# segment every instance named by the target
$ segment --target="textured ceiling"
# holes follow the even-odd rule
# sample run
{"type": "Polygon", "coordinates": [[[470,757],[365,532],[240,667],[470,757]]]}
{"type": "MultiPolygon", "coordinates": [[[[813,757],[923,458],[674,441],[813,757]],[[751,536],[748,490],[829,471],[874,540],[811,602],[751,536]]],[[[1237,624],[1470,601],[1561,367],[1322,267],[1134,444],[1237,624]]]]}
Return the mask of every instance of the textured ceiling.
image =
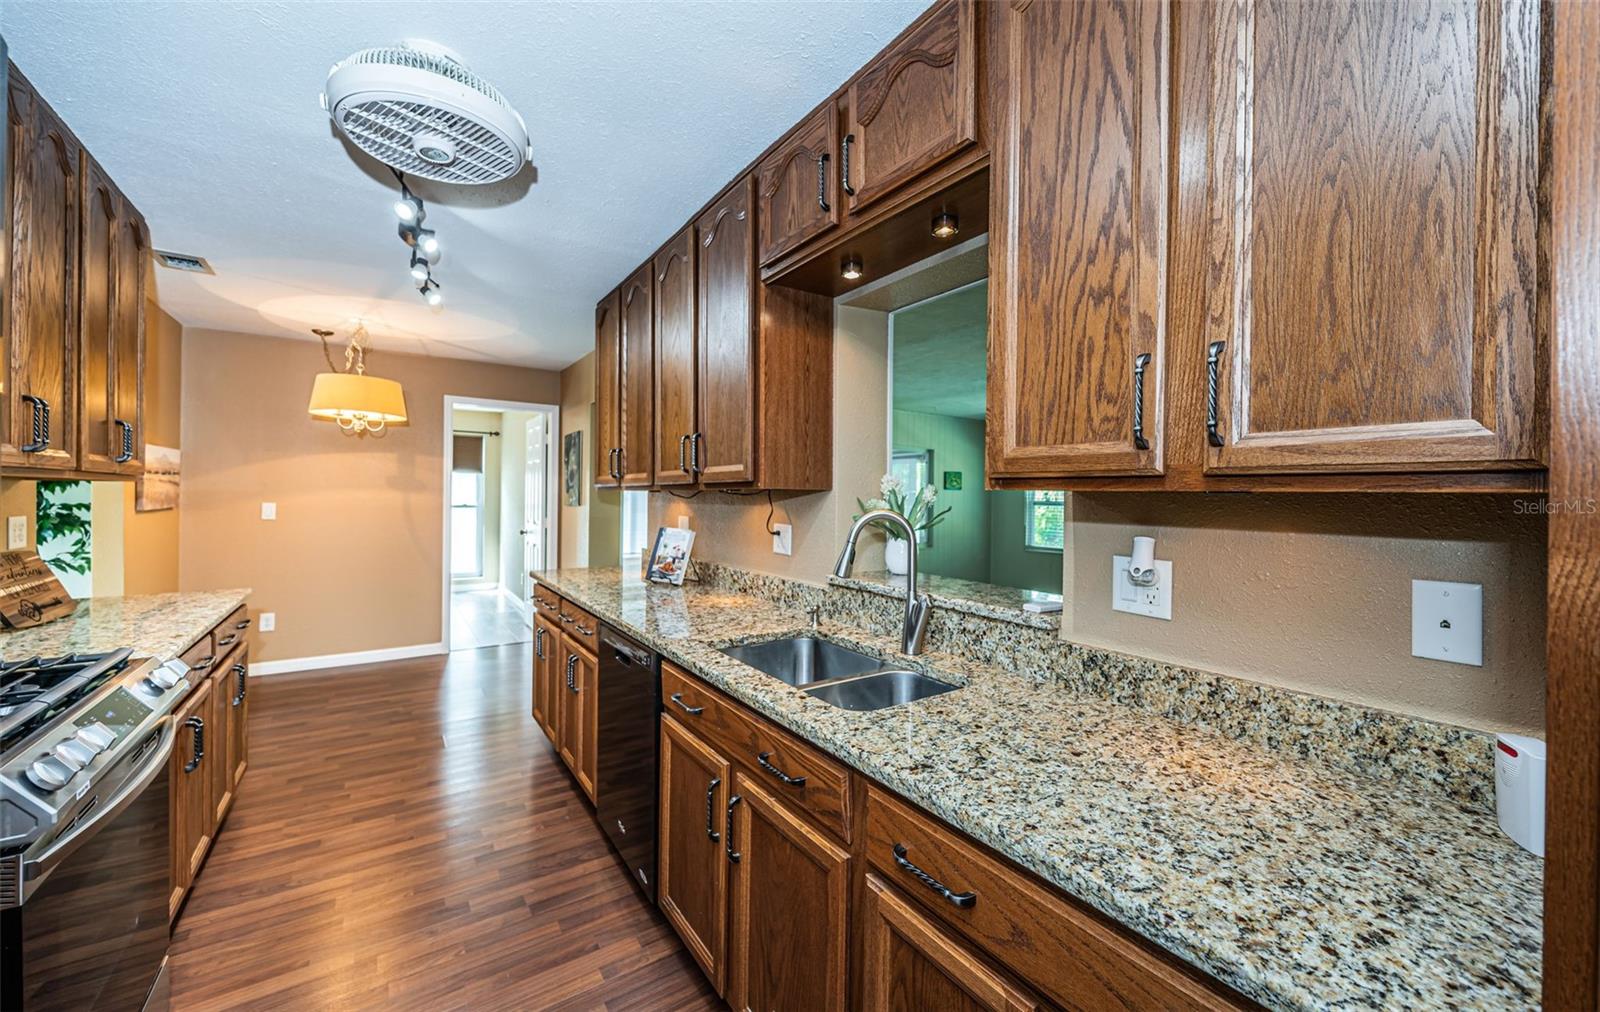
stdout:
{"type": "Polygon", "coordinates": [[[986,280],[897,311],[893,316],[893,355],[892,372],[894,409],[977,419],[986,416],[987,286],[986,280]]]}
{"type": "Polygon", "coordinates": [[[592,306],[756,155],[862,65],[927,5],[926,0],[617,3],[331,2],[120,3],[0,0],[0,25],[17,63],[146,215],[156,247],[208,257],[216,277],[156,271],[159,302],[185,325],[311,338],[309,328],[365,319],[376,348],[548,367],[564,367],[592,347],[592,306]],[[423,37],[450,47],[506,96],[528,122],[536,170],[491,188],[418,185],[445,253],[435,273],[443,286],[444,306],[429,310],[413,290],[390,207],[396,187],[385,169],[345,144],[317,103],[329,67],[358,48],[423,37]]]}

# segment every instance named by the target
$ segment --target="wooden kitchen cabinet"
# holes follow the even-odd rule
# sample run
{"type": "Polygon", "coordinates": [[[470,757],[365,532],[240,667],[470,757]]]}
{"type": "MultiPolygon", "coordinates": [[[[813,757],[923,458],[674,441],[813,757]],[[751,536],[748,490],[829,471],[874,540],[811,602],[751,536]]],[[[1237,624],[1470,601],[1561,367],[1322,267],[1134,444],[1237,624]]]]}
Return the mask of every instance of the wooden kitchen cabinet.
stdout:
{"type": "Polygon", "coordinates": [[[565,660],[561,652],[559,625],[556,619],[545,614],[536,604],[535,609],[532,714],[548,739],[559,748],[561,700],[556,691],[560,681],[556,671],[565,660]]]}
{"type": "Polygon", "coordinates": [[[619,342],[621,350],[619,427],[621,452],[619,456],[620,485],[631,488],[649,487],[654,477],[654,398],[653,265],[646,262],[620,288],[619,342]]]}
{"type": "Polygon", "coordinates": [[[78,471],[94,475],[137,474],[143,470],[143,402],[145,273],[148,247],[143,220],[102,169],[86,152],[82,158],[84,182],[82,204],[78,333],[79,402],[76,447],[78,471]]]}
{"type": "Polygon", "coordinates": [[[833,158],[840,151],[837,114],[831,100],[802,122],[756,166],[758,210],[759,261],[764,267],[792,250],[837,226],[840,222],[839,181],[833,158]]]}
{"type": "Polygon", "coordinates": [[[145,431],[146,310],[150,247],[148,229],[144,217],[125,199],[119,219],[115,321],[112,450],[117,473],[133,477],[144,473],[145,431]]]}
{"type": "Polygon", "coordinates": [[[561,638],[562,663],[557,691],[560,701],[558,751],[591,803],[595,801],[597,708],[598,698],[598,657],[590,645],[582,641],[570,631],[564,631],[561,638]]]}
{"type": "Polygon", "coordinates": [[[720,997],[725,993],[728,877],[730,864],[723,845],[728,797],[731,791],[731,768],[727,759],[669,715],[661,718],[659,827],[659,905],[720,997]]]}
{"type": "Polygon", "coordinates": [[[249,755],[249,714],[248,684],[249,646],[241,646],[228,666],[227,675],[228,699],[227,722],[227,782],[234,798],[237,798],[239,788],[247,768],[249,755]]]}
{"type": "Polygon", "coordinates": [[[703,484],[752,482],[756,476],[757,411],[758,293],[755,258],[755,183],[753,175],[741,178],[702,213],[695,225],[697,268],[697,382],[700,423],[696,443],[698,475],[703,484]]]}
{"type": "Polygon", "coordinates": [[[1221,45],[1212,60],[1208,194],[1212,257],[1205,330],[1185,338],[1204,343],[1209,365],[1206,472],[1409,471],[1539,468],[1546,457],[1548,355],[1539,314],[1539,204],[1541,7],[1536,2],[1459,0],[1430,4],[1220,4],[1195,11],[1221,45]]]}
{"type": "Polygon", "coordinates": [[[206,764],[208,768],[212,836],[230,809],[234,799],[231,760],[233,726],[231,718],[234,676],[232,667],[236,660],[236,651],[214,666],[209,674],[210,692],[209,716],[206,721],[206,749],[211,755],[206,764]]]}
{"type": "Polygon", "coordinates": [[[211,679],[199,676],[196,686],[174,717],[175,739],[169,763],[172,858],[171,867],[172,890],[169,902],[169,918],[174,917],[197,874],[210,844],[215,825],[215,812],[212,801],[212,768],[217,762],[210,730],[214,719],[211,679]]]}
{"type": "Polygon", "coordinates": [[[936,5],[857,74],[847,86],[847,127],[840,148],[840,177],[850,213],[855,214],[977,141],[976,27],[974,6],[970,0],[946,0],[936,5]]]}
{"type": "Polygon", "coordinates": [[[851,854],[796,814],[743,771],[734,772],[734,794],[729,800],[731,820],[725,847],[733,864],[729,923],[730,939],[728,1002],[734,1010],[794,1010],[798,1012],[836,1012],[845,1008],[847,991],[846,951],[849,935],[848,899],[851,854]]]}
{"type": "Polygon", "coordinates": [[[596,461],[594,481],[596,487],[617,487],[621,478],[619,457],[622,451],[620,433],[621,393],[620,314],[620,291],[613,291],[597,304],[595,316],[596,348],[596,428],[595,443],[596,461]]]}
{"type": "Polygon", "coordinates": [[[683,229],[653,258],[654,360],[654,430],[655,486],[691,484],[695,479],[690,446],[698,425],[696,332],[695,229],[691,224],[683,229]]]}
{"type": "Polygon", "coordinates": [[[991,174],[987,462],[989,476],[1156,474],[1162,469],[1162,380],[1166,346],[1165,320],[1170,11],[1165,3],[1083,2],[1002,5],[997,65],[989,69],[1000,96],[991,174]]]}
{"type": "Polygon", "coordinates": [[[858,922],[864,956],[861,970],[864,1012],[913,1012],[930,1008],[948,1012],[1029,1012],[1046,1007],[990,966],[973,948],[945,930],[871,872],[865,876],[862,909],[858,922]]]}
{"type": "Polygon", "coordinates": [[[10,163],[7,182],[11,201],[7,373],[0,407],[9,417],[9,442],[0,447],[0,465],[40,471],[71,471],[77,466],[76,417],[79,378],[77,356],[80,204],[83,197],[79,142],[14,66],[9,67],[10,163]]]}

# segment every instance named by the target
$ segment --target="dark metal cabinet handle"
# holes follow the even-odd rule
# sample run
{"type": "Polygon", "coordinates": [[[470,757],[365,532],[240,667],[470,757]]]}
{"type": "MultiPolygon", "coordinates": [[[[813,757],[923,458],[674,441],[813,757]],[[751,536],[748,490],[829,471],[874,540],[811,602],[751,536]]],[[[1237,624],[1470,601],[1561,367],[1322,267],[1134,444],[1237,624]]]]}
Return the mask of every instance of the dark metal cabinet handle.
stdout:
{"type": "Polygon", "coordinates": [[[574,628],[582,635],[586,637],[593,637],[595,633],[595,630],[591,628],[586,628],[575,620],[574,624],[574,628]]]}
{"type": "Polygon", "coordinates": [[[121,419],[114,419],[114,423],[121,431],[121,450],[112,460],[117,463],[125,463],[131,460],[133,456],[133,428],[129,423],[121,419]]]}
{"type": "Polygon", "coordinates": [[[236,693],[232,700],[232,706],[236,707],[242,704],[246,698],[247,688],[247,667],[242,663],[237,663],[231,668],[236,677],[236,693]]]}
{"type": "Polygon", "coordinates": [[[192,730],[192,757],[184,766],[185,773],[191,773],[199,766],[204,757],[204,731],[205,723],[203,719],[197,716],[190,716],[184,724],[192,730]]]}
{"type": "Polygon", "coordinates": [[[231,645],[238,640],[238,633],[231,633],[218,640],[218,647],[226,647],[231,645]]]}
{"type": "Polygon", "coordinates": [[[715,792],[722,782],[720,777],[710,779],[706,793],[706,833],[712,842],[719,842],[722,836],[714,828],[714,798],[715,792]]]}
{"type": "Polygon", "coordinates": [[[252,619],[247,618],[236,623],[234,627],[237,630],[245,630],[251,625],[252,619]]]}
{"type": "Polygon", "coordinates": [[[1144,434],[1144,383],[1146,370],[1151,358],[1150,353],[1142,353],[1136,356],[1134,364],[1133,440],[1135,449],[1148,450],[1150,445],[1144,434]]]}
{"type": "Polygon", "coordinates": [[[817,157],[818,181],[817,203],[822,211],[829,212],[831,208],[826,198],[826,173],[829,156],[826,152],[817,157]]]}
{"type": "Polygon", "coordinates": [[[691,474],[699,474],[703,469],[700,463],[701,456],[700,451],[700,446],[704,437],[703,433],[697,431],[690,434],[690,458],[689,462],[691,474]]]}
{"type": "Polygon", "coordinates": [[[770,752],[763,752],[757,755],[757,763],[762,769],[771,774],[787,785],[799,787],[804,786],[807,781],[806,776],[793,777],[781,771],[769,762],[770,752]]]}
{"type": "Polygon", "coordinates": [[[1221,356],[1224,348],[1224,342],[1219,341],[1209,344],[1207,356],[1207,416],[1206,429],[1208,442],[1211,446],[1220,447],[1224,445],[1224,440],[1219,431],[1218,393],[1221,356]]]}
{"type": "Polygon", "coordinates": [[[850,157],[851,149],[855,139],[853,133],[846,135],[842,142],[841,163],[841,182],[843,191],[848,195],[853,196],[857,193],[850,180],[850,157]]]}
{"type": "Polygon", "coordinates": [[[969,909],[975,905],[978,895],[974,892],[955,893],[911,862],[907,858],[907,849],[903,844],[895,843],[893,847],[893,856],[896,864],[958,908],[969,909]]]}
{"type": "Polygon", "coordinates": [[[614,448],[615,459],[613,475],[617,480],[621,480],[623,472],[623,451],[621,447],[614,448]]]}
{"type": "Polygon", "coordinates": [[[724,837],[726,855],[731,863],[738,863],[741,859],[741,854],[733,849],[734,836],[733,832],[734,824],[734,809],[742,800],[741,796],[733,795],[727,804],[724,837]]]}
{"type": "Polygon", "coordinates": [[[577,655],[569,653],[566,669],[566,680],[569,690],[575,694],[579,691],[575,679],[575,668],[578,661],[577,655]]]}
{"type": "Polygon", "coordinates": [[[686,460],[686,446],[690,436],[687,434],[681,436],[678,444],[679,460],[679,470],[686,473],[688,472],[688,466],[686,460]]]}
{"type": "Polygon", "coordinates": [[[545,629],[541,626],[535,627],[535,635],[536,657],[539,659],[544,659],[544,643],[545,629]]]}
{"type": "Polygon", "coordinates": [[[704,706],[690,706],[684,702],[681,693],[674,693],[670,696],[670,700],[682,709],[686,713],[690,715],[700,715],[704,711],[704,706]]]}
{"type": "Polygon", "coordinates": [[[48,401],[30,394],[22,394],[21,399],[30,405],[31,419],[31,441],[19,447],[20,452],[33,453],[41,452],[49,448],[49,406],[48,401]]]}
{"type": "Polygon", "coordinates": [[[217,659],[215,655],[211,655],[204,658],[197,662],[193,667],[194,670],[204,670],[208,669],[214,664],[217,659]]]}

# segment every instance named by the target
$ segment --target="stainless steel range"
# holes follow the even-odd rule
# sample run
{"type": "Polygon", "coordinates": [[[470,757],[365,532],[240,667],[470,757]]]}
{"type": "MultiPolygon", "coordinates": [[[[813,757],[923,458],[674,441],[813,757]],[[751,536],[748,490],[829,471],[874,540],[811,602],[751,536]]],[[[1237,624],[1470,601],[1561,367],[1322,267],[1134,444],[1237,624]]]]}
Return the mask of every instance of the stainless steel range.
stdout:
{"type": "Polygon", "coordinates": [[[162,665],[121,652],[0,661],[0,1009],[136,1009],[163,1000],[170,870],[168,762],[174,738],[171,713],[188,692],[187,668],[179,660],[162,665]]]}

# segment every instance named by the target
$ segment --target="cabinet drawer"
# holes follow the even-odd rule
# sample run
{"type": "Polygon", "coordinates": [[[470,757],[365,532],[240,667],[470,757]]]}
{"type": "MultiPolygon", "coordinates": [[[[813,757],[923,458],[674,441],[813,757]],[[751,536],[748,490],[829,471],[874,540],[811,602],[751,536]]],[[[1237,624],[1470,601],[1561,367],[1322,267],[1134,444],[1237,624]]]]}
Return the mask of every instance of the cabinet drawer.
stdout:
{"type": "MultiPolygon", "coordinates": [[[[181,660],[190,668],[200,673],[209,673],[219,659],[214,631],[208,631],[180,655],[181,660]]],[[[197,683],[199,679],[190,679],[197,683]]]]}
{"type": "Polygon", "coordinates": [[[562,599],[551,589],[541,584],[536,584],[533,593],[533,604],[536,610],[549,614],[553,618],[558,615],[561,607],[562,599]]]}
{"type": "Polygon", "coordinates": [[[219,656],[227,654],[244,640],[251,623],[246,606],[241,605],[213,629],[214,647],[219,656]]]}
{"type": "Polygon", "coordinates": [[[867,788],[866,853],[871,867],[996,959],[1067,1006],[1100,1009],[1189,1009],[1250,1008],[1248,1003],[1221,987],[1153,952],[1125,930],[1112,925],[995,858],[947,826],[874,787],[867,788]],[[922,880],[913,867],[951,893],[947,895],[922,880]]]}
{"type": "Polygon", "coordinates": [[[847,843],[850,835],[849,770],[789,733],[782,730],[667,663],[662,664],[663,694],[667,711],[686,726],[710,738],[755,779],[767,785],[776,796],[813,817],[817,824],[847,843]]]}
{"type": "Polygon", "coordinates": [[[564,630],[570,635],[592,655],[598,651],[598,640],[599,622],[593,615],[562,598],[559,613],[559,620],[564,630]]]}

